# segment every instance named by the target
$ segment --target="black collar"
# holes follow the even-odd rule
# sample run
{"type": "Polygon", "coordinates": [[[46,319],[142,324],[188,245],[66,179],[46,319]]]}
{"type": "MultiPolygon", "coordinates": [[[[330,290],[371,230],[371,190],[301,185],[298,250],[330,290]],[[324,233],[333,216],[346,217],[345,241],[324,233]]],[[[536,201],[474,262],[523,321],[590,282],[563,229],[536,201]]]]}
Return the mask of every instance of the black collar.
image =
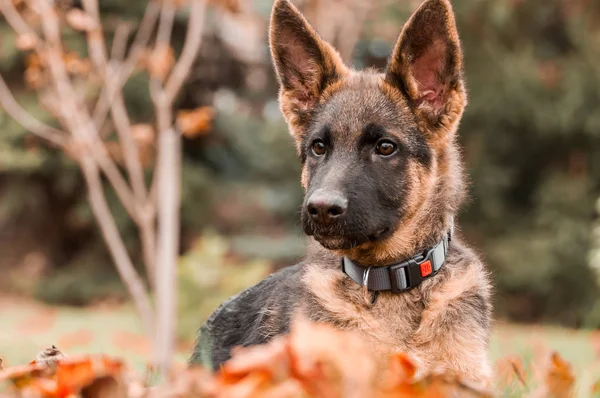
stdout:
{"type": "Polygon", "coordinates": [[[390,291],[394,293],[402,292],[418,286],[422,281],[436,274],[443,265],[446,259],[449,242],[452,240],[452,226],[449,233],[444,236],[441,241],[431,248],[419,254],[401,262],[383,267],[366,267],[356,264],[346,257],[342,258],[342,270],[352,279],[361,286],[367,286],[368,290],[377,292],[382,291],[390,291]]]}

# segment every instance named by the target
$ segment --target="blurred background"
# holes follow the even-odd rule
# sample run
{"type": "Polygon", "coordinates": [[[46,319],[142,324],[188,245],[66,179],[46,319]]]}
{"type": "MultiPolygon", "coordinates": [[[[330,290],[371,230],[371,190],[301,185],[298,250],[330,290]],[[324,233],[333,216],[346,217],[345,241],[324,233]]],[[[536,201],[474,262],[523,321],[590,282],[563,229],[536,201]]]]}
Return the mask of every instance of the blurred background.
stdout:
{"type": "MultiPolygon", "coordinates": [[[[509,322],[592,329],[600,326],[599,278],[600,258],[600,2],[585,0],[453,0],[464,51],[469,103],[459,132],[470,181],[470,198],[458,220],[462,234],[487,261],[495,283],[496,318],[509,322]]],[[[179,271],[180,338],[188,342],[204,319],[223,299],[258,281],[274,269],[295,263],[304,254],[304,240],[298,218],[303,193],[299,183],[299,163],[276,100],[277,87],[269,56],[266,33],[272,0],[251,0],[235,13],[209,8],[200,54],[177,102],[178,109],[213,107],[214,117],[203,131],[183,137],[182,235],[179,271]]],[[[114,268],[88,206],[85,185],[78,167],[65,153],[49,148],[0,110],[0,306],[5,320],[0,328],[8,331],[8,317],[14,310],[15,327],[27,328],[18,300],[38,303],[53,314],[52,308],[116,308],[127,303],[127,295],[114,268]]],[[[416,0],[294,0],[325,39],[338,48],[347,62],[358,68],[370,66],[382,68],[403,23],[420,2],[416,0]]],[[[41,119],[48,118],[36,101],[34,62],[16,48],[14,32],[0,19],[0,70],[21,104],[41,119]]],[[[127,108],[134,122],[147,123],[154,119],[145,74],[134,74],[124,89],[127,108]]],[[[134,28],[145,8],[145,1],[101,0],[100,5],[105,30],[110,36],[117,21],[128,20],[134,28]]],[[[107,194],[121,231],[135,260],[142,262],[136,230],[108,185],[107,194]]],[[[172,45],[178,52],[185,38],[186,13],[176,15],[172,45]]],[[[85,40],[76,32],[65,32],[65,43],[71,51],[86,53],[85,40]]],[[[78,1],[60,1],[61,7],[79,7],[78,1]]],[[[119,340],[129,346],[127,335],[119,340]]]]}

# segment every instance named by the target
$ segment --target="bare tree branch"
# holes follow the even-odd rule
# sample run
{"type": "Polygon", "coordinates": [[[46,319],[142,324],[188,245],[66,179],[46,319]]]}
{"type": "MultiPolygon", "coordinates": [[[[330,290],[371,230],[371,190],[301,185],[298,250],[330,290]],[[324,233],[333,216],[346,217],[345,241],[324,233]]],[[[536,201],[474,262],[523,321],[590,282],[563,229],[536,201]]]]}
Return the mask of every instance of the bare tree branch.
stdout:
{"type": "Polygon", "coordinates": [[[32,133],[46,140],[59,147],[64,149],[68,143],[68,140],[63,131],[47,125],[34,117],[21,107],[11,93],[4,80],[0,74],[0,104],[3,109],[20,124],[32,133]]]}
{"type": "MultiPolygon", "coordinates": [[[[156,341],[158,350],[157,357],[157,364],[162,374],[169,374],[174,348],[177,282],[176,277],[176,266],[179,249],[181,152],[181,135],[174,129],[172,105],[175,98],[185,80],[198,53],[202,35],[206,2],[202,0],[192,0],[186,36],[182,52],[166,82],[164,90],[156,79],[152,79],[151,91],[156,113],[159,134],[158,147],[158,161],[155,174],[158,210],[158,223],[159,227],[156,294],[157,310],[157,329],[156,341]]],[[[166,0],[163,5],[157,40],[156,48],[167,46],[172,26],[173,11],[171,3],[166,0]]],[[[151,186],[151,196],[154,191],[151,186]]]]}
{"type": "Polygon", "coordinates": [[[116,29],[114,34],[109,63],[115,63],[116,65],[120,64],[125,56],[126,51],[127,47],[127,40],[129,36],[130,32],[130,28],[127,23],[123,23],[118,25],[116,29]]]}
{"type": "MultiPolygon", "coordinates": [[[[141,216],[139,209],[136,205],[136,200],[127,183],[116,165],[104,150],[95,150],[95,148],[90,148],[93,157],[115,191],[120,201],[130,217],[136,223],[140,222],[141,216]]],[[[92,146],[105,146],[100,140],[95,140],[96,144],[92,146]]]]}
{"type": "Polygon", "coordinates": [[[105,119],[114,96],[119,92],[134,70],[141,57],[144,53],[148,42],[152,34],[160,9],[158,3],[154,1],[150,1],[137,31],[128,56],[124,63],[115,68],[117,72],[109,76],[110,84],[106,84],[103,88],[93,113],[93,118],[96,125],[101,126],[105,119]]]}
{"type": "MultiPolygon", "coordinates": [[[[147,194],[138,147],[131,133],[131,124],[122,92],[119,88],[115,93],[110,105],[111,115],[117,132],[130,182],[135,196],[136,208],[141,209],[147,202],[147,194]]],[[[116,64],[117,60],[108,61],[106,57],[104,36],[102,31],[97,0],[83,0],[84,8],[93,21],[96,28],[87,32],[87,38],[88,46],[96,56],[93,60],[96,67],[104,78],[106,88],[115,82],[110,79],[119,72],[111,68],[116,64]]],[[[142,213],[138,212],[139,217],[134,219],[140,230],[140,237],[145,267],[151,286],[154,286],[156,278],[155,267],[155,232],[154,217],[148,217],[149,213],[142,213]]]]}
{"type": "Polygon", "coordinates": [[[96,127],[83,104],[78,103],[77,98],[66,70],[62,57],[62,48],[58,17],[48,0],[38,0],[40,11],[43,15],[42,26],[46,40],[45,55],[59,101],[64,120],[68,123],[68,127],[72,134],[76,145],[80,145],[84,151],[78,158],[88,184],[91,205],[116,266],[136,305],[148,334],[154,330],[154,323],[151,302],[146,289],[135,268],[126,250],[103,194],[101,182],[94,156],[95,150],[93,146],[99,142],[96,127]]]}
{"type": "MultiPolygon", "coordinates": [[[[142,204],[145,200],[146,196],[146,189],[144,181],[144,177],[137,146],[131,134],[131,125],[121,90],[117,90],[111,104],[111,113],[117,131],[130,181],[138,204],[142,204]]],[[[97,0],[84,0],[83,4],[86,11],[93,20],[95,28],[87,32],[87,40],[91,55],[95,55],[92,59],[105,81],[105,85],[109,84],[108,79],[111,71],[107,66],[108,64],[104,39],[100,20],[97,0]]]]}
{"type": "Polygon", "coordinates": [[[88,157],[82,157],[80,164],[82,169],[88,190],[89,199],[90,205],[100,228],[102,234],[121,278],[127,287],[134,300],[137,311],[141,318],[146,332],[151,337],[155,329],[154,315],[150,299],[144,286],[143,282],[135,270],[119,232],[109,207],[105,199],[101,181],[98,170],[95,163],[88,157]]]}
{"type": "Polygon", "coordinates": [[[168,102],[173,101],[188,75],[197,56],[202,39],[202,34],[204,27],[204,17],[207,3],[203,0],[192,0],[187,32],[183,48],[179,59],[175,65],[165,85],[165,92],[168,102]]]}
{"type": "Polygon", "coordinates": [[[25,112],[15,100],[0,75],[0,103],[16,120],[34,133],[63,148],[75,148],[76,159],[82,169],[88,190],[90,205],[116,267],[134,302],[147,332],[152,335],[155,347],[156,363],[165,376],[170,367],[174,350],[176,305],[176,267],[179,250],[181,163],[181,136],[174,126],[173,103],[189,73],[201,44],[206,5],[206,0],[191,0],[187,32],[182,51],[172,70],[160,75],[162,79],[152,78],[150,89],[155,110],[158,135],[158,159],[151,188],[147,191],[137,143],[134,139],[122,89],[147,50],[147,46],[159,18],[156,34],[156,48],[172,50],[170,45],[177,4],[171,0],[150,1],[127,57],[128,26],[120,25],[115,32],[109,57],[100,19],[98,0],[83,0],[84,9],[91,20],[90,25],[81,28],[86,32],[89,56],[104,83],[92,114],[74,86],[65,63],[60,30],[60,22],[52,0],[34,0],[34,10],[39,13],[43,35],[38,35],[19,14],[10,0],[0,0],[0,9],[18,35],[31,35],[31,48],[35,48],[49,74],[51,85],[38,92],[41,100],[51,98],[51,111],[67,133],[46,125],[25,112]],[[156,323],[148,290],[136,270],[119,232],[103,191],[102,173],[106,176],[128,213],[138,226],[144,259],[150,280],[157,285],[156,323]],[[108,117],[109,111],[117,133],[130,183],[128,183],[106,149],[100,133],[108,117]]]}
{"type": "Polygon", "coordinates": [[[29,34],[39,43],[39,39],[33,30],[21,16],[18,12],[14,6],[13,2],[9,0],[0,0],[0,11],[4,16],[6,20],[11,27],[16,33],[20,35],[29,34]]]}
{"type": "Polygon", "coordinates": [[[156,47],[163,46],[168,46],[171,40],[171,36],[176,10],[173,2],[169,1],[163,1],[162,4],[158,29],[156,43],[156,47]]]}

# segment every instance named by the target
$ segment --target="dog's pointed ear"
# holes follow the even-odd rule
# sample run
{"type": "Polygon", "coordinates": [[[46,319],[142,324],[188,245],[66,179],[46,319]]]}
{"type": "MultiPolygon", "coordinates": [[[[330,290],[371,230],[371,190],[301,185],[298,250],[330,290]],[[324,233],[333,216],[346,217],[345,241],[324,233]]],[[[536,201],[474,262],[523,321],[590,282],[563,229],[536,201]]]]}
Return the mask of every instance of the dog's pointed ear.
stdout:
{"type": "Polygon", "coordinates": [[[400,90],[408,99],[420,121],[424,121],[428,130],[434,130],[442,125],[447,126],[459,119],[466,104],[466,94],[462,74],[462,54],[454,14],[449,0],[425,0],[405,24],[395,45],[392,56],[388,64],[385,79],[386,83],[400,90]]]}
{"type": "Polygon", "coordinates": [[[276,0],[271,15],[269,38],[271,53],[280,86],[280,98],[282,111],[290,127],[291,133],[298,139],[307,116],[319,101],[320,97],[328,86],[338,81],[348,72],[338,53],[326,42],[320,38],[317,33],[297,9],[287,0],[276,0]]]}

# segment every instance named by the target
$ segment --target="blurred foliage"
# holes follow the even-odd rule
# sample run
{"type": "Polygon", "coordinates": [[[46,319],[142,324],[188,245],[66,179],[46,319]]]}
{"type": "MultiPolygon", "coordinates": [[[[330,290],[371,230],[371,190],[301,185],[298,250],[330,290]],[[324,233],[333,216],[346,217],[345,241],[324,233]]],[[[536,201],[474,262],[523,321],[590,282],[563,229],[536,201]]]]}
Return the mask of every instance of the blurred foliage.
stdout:
{"type": "MultiPolygon", "coordinates": [[[[462,232],[484,256],[496,281],[497,314],[524,321],[552,321],[574,326],[600,326],[600,301],[596,303],[600,245],[595,204],[599,196],[600,160],[600,3],[581,0],[469,0],[453,1],[465,53],[465,71],[470,100],[460,131],[471,182],[471,199],[460,218],[462,232]]],[[[276,101],[277,88],[268,54],[266,35],[270,0],[251,1],[249,12],[234,17],[211,10],[199,58],[178,103],[183,110],[212,104],[217,112],[212,132],[184,140],[182,263],[181,267],[182,313],[202,317],[221,300],[262,274],[262,264],[230,271],[228,267],[245,261],[229,261],[226,256],[259,257],[279,265],[293,263],[304,252],[297,215],[303,192],[299,185],[299,164],[276,101]],[[210,235],[197,239],[208,225],[227,238],[210,235]],[[238,282],[223,279],[225,272],[240,278],[238,282]]],[[[86,196],[76,167],[68,158],[37,141],[0,111],[0,252],[4,253],[0,268],[20,268],[29,253],[39,253],[44,258],[39,285],[40,296],[53,301],[81,303],[107,291],[97,288],[100,280],[116,280],[86,203],[86,196]]],[[[391,2],[380,0],[373,4],[351,62],[357,67],[383,67],[402,24],[419,1],[391,2]]],[[[4,23],[0,23],[3,42],[0,52],[0,67],[22,104],[44,120],[31,91],[22,84],[26,58],[14,48],[14,36],[4,23]]],[[[146,123],[153,121],[143,76],[135,76],[124,89],[133,122],[146,123]]],[[[143,2],[101,1],[108,36],[118,20],[138,21],[141,16],[143,2]]],[[[133,253],[139,252],[134,231],[121,209],[117,209],[119,225],[133,253]]],[[[186,28],[176,18],[173,47],[180,48],[186,28]]],[[[76,32],[66,32],[71,49],[80,51],[76,32]]],[[[185,334],[199,325],[199,321],[181,324],[185,334]]]]}
{"type": "Polygon", "coordinates": [[[270,265],[267,261],[261,260],[242,261],[230,255],[230,245],[228,240],[212,231],[207,231],[181,259],[178,269],[179,294],[178,299],[179,312],[178,317],[178,322],[179,337],[186,340],[192,340],[195,336],[197,327],[224,301],[251,285],[257,283],[269,274],[270,265]]]}

